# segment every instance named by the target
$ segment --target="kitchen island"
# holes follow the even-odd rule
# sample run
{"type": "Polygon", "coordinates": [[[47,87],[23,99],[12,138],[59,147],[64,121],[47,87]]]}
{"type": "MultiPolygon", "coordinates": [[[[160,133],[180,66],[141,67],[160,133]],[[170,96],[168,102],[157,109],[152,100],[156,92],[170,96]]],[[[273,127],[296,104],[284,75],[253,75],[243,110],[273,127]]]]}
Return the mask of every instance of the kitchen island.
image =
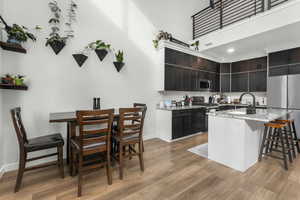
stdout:
{"type": "Polygon", "coordinates": [[[268,122],[284,117],[290,113],[290,111],[279,109],[257,109],[257,114],[246,114],[246,109],[240,109],[208,113],[208,158],[222,164],[239,171],[244,172],[258,161],[258,157],[264,129],[264,123],[268,122]]]}

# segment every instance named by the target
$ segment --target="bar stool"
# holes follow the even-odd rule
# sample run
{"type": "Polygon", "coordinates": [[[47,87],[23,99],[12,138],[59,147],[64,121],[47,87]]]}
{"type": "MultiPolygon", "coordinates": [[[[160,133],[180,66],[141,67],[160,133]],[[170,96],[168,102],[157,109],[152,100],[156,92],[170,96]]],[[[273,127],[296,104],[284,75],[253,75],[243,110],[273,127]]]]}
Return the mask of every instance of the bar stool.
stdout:
{"type": "Polygon", "coordinates": [[[287,171],[288,169],[287,157],[288,157],[290,162],[292,162],[293,161],[292,156],[292,150],[290,141],[288,136],[289,132],[287,130],[286,132],[287,124],[288,123],[278,123],[273,122],[265,124],[265,128],[262,142],[259,155],[259,161],[261,161],[263,155],[282,160],[284,161],[284,167],[287,171]],[[273,151],[278,152],[282,154],[282,157],[277,156],[272,154],[273,151]]]}
{"type": "Polygon", "coordinates": [[[296,147],[298,153],[300,153],[300,148],[299,141],[296,130],[295,125],[295,123],[293,119],[289,119],[291,120],[274,120],[277,122],[282,123],[286,123],[288,126],[288,130],[287,130],[291,135],[292,144],[294,149],[294,152],[296,147]]]}

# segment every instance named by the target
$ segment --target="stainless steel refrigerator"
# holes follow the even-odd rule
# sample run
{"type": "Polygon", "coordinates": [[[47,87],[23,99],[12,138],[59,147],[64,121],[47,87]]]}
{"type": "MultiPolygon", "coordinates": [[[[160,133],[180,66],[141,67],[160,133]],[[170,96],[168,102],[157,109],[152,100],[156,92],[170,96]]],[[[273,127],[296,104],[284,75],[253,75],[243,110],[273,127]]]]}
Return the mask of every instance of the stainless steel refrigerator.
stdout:
{"type": "Polygon", "coordinates": [[[300,74],[295,74],[297,75],[289,75],[269,77],[268,78],[267,101],[268,107],[272,108],[287,109],[291,110],[294,112],[290,115],[295,121],[296,129],[298,137],[300,138],[300,74]]]}

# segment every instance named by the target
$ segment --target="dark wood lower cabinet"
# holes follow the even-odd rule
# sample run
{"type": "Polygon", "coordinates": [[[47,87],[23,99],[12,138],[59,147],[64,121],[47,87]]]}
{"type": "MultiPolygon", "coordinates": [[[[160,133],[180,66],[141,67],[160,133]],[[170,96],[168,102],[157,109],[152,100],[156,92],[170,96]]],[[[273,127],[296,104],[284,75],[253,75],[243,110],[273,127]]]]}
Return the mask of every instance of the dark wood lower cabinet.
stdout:
{"type": "Polygon", "coordinates": [[[201,132],[207,131],[207,122],[206,109],[192,109],[190,110],[189,110],[172,111],[172,139],[176,139],[190,135],[201,132]]]}

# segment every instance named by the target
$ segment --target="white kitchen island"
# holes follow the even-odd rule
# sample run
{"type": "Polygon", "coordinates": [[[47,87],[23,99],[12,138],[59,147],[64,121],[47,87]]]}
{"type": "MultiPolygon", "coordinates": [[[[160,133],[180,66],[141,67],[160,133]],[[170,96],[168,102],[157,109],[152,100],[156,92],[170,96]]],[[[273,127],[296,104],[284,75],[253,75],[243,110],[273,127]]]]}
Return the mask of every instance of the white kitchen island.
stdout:
{"type": "Polygon", "coordinates": [[[255,164],[258,160],[259,151],[264,129],[264,123],[283,117],[290,113],[289,111],[276,109],[257,109],[257,114],[246,115],[246,109],[239,109],[237,110],[221,111],[213,113],[208,113],[208,158],[222,164],[239,171],[243,172],[255,164]]]}

